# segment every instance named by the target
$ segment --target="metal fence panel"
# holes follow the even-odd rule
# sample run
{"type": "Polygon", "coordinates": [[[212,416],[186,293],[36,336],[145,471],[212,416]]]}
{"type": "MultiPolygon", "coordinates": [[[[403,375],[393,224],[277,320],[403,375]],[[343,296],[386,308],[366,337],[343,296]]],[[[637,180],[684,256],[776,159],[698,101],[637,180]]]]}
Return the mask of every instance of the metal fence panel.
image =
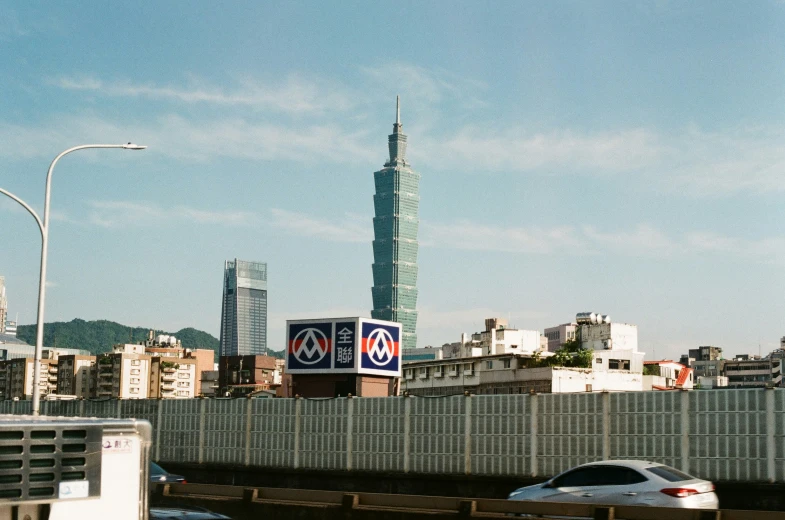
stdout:
{"type": "Polygon", "coordinates": [[[294,453],[295,417],[296,403],[294,399],[252,399],[251,404],[251,430],[250,465],[264,467],[278,467],[285,468],[294,466],[294,453]]]}
{"type": "MultiPolygon", "coordinates": [[[[187,462],[194,463],[198,462],[200,411],[201,400],[190,399],[188,400],[161,400],[160,405],[162,406],[161,415],[160,431],[153,434],[155,441],[156,435],[160,441],[156,451],[160,454],[160,462],[187,462]]],[[[153,458],[157,452],[153,451],[153,458]]]]}
{"type": "Polygon", "coordinates": [[[299,453],[300,467],[305,468],[325,470],[341,470],[346,469],[347,437],[347,398],[338,398],[321,400],[303,399],[301,406],[301,423],[299,453]]]}
{"type": "Polygon", "coordinates": [[[610,438],[610,455],[612,459],[649,460],[675,467],[681,467],[681,402],[679,392],[616,393],[609,394],[610,414],[609,434],[610,438]]]}
{"type": "Polygon", "coordinates": [[[84,403],[84,414],[86,417],[109,418],[116,417],[117,404],[117,400],[86,400],[84,403]]]}
{"type": "Polygon", "coordinates": [[[602,443],[603,439],[601,394],[590,394],[545,394],[538,396],[538,465],[540,475],[552,476],[577,465],[602,459],[602,443]]]}
{"type": "Polygon", "coordinates": [[[775,390],[775,400],[774,417],[775,433],[774,437],[775,447],[775,480],[779,482],[785,481],[785,390],[775,390]]]}
{"type": "Polygon", "coordinates": [[[462,474],[465,470],[464,448],[465,444],[465,415],[466,397],[427,398],[421,397],[412,397],[411,412],[411,470],[417,473],[462,474]]]}
{"type": "Polygon", "coordinates": [[[202,400],[205,406],[204,429],[204,463],[233,464],[243,464],[245,455],[246,407],[246,401],[239,399],[231,400],[202,400]]]}
{"type": "Polygon", "coordinates": [[[370,471],[404,471],[404,398],[363,398],[353,400],[353,470],[370,471]]]}
{"type": "Polygon", "coordinates": [[[471,418],[471,470],[472,474],[495,475],[525,475],[530,473],[531,466],[530,453],[530,414],[528,409],[529,395],[488,395],[472,397],[471,418]]]}
{"type": "Polygon", "coordinates": [[[690,434],[689,438],[690,450],[689,457],[691,470],[696,476],[711,480],[767,480],[765,391],[754,389],[738,389],[740,390],[700,391],[689,393],[690,409],[690,434]]]}

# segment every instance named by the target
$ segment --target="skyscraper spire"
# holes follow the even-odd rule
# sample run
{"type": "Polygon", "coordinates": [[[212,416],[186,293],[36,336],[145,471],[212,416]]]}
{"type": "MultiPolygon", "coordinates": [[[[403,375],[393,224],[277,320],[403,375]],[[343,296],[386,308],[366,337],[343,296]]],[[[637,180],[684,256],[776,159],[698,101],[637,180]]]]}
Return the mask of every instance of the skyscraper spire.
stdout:
{"type": "Polygon", "coordinates": [[[402,131],[402,125],[400,121],[400,100],[399,96],[396,96],[396,121],[393,130],[393,134],[388,136],[388,144],[390,160],[385,166],[400,164],[405,165],[406,163],[405,159],[407,136],[402,131]]]}

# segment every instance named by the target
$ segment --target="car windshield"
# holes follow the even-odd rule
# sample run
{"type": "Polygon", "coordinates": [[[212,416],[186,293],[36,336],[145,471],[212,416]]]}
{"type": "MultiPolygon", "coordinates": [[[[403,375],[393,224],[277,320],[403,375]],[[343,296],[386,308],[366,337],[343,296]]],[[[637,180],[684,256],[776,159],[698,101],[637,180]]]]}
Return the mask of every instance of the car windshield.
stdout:
{"type": "Polygon", "coordinates": [[[158,476],[168,474],[165,470],[155,463],[154,462],[150,462],[150,475],[153,476],[158,476]]]}
{"type": "Polygon", "coordinates": [[[661,466],[655,466],[646,468],[647,471],[664,479],[670,482],[677,482],[690,480],[694,480],[696,478],[673,468],[663,465],[661,466]]]}

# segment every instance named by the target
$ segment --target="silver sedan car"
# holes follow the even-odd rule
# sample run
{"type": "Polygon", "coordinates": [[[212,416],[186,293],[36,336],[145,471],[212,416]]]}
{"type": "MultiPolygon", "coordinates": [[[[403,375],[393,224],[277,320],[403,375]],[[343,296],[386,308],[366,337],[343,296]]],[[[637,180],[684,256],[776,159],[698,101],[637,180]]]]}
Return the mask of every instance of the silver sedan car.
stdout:
{"type": "Polygon", "coordinates": [[[509,496],[509,500],[585,503],[609,505],[629,505],[705,509],[718,509],[718,499],[714,491],[714,485],[709,481],[698,479],[668,466],[652,462],[631,460],[597,462],[585,464],[566,471],[543,484],[524,487],[512,492],[509,496]]]}

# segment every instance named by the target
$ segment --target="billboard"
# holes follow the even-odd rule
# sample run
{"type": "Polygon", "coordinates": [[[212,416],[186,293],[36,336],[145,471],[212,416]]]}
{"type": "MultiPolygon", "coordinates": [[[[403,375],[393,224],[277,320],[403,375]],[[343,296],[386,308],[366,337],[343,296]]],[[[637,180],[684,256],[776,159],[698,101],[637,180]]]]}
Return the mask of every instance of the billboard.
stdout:
{"type": "Polygon", "coordinates": [[[354,317],[306,320],[287,320],[286,374],[320,374],[343,373],[377,375],[392,377],[401,377],[401,348],[402,326],[398,323],[374,319],[354,317]]]}

